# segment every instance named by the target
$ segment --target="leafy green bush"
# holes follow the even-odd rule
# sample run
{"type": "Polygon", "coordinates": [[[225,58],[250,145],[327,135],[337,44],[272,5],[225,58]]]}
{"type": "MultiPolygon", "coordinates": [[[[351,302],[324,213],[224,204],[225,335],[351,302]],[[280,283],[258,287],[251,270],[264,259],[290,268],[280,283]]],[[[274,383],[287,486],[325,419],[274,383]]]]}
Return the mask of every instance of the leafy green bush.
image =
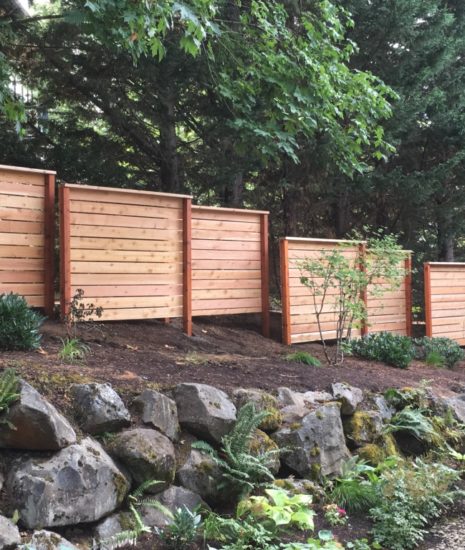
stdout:
{"type": "Polygon", "coordinates": [[[414,461],[399,461],[396,468],[390,469],[383,472],[378,488],[379,494],[378,505],[370,510],[370,515],[374,522],[373,533],[375,541],[392,550],[407,550],[414,547],[423,539],[425,532],[425,527],[429,521],[440,516],[446,506],[452,503],[460,493],[451,487],[460,479],[460,475],[457,471],[438,463],[429,463],[418,459],[414,461]]]}
{"type": "Polygon", "coordinates": [[[9,294],[0,294],[0,350],[7,351],[24,351],[36,349],[40,347],[41,336],[39,330],[44,318],[36,312],[30,309],[24,297],[11,293],[9,294]]]}
{"type": "Polygon", "coordinates": [[[320,367],[322,366],[320,361],[309,353],[304,351],[297,351],[286,356],[286,360],[292,362],[297,362],[305,364],[316,367],[320,367]]]}
{"type": "Polygon", "coordinates": [[[455,364],[464,359],[465,359],[465,353],[461,348],[457,342],[445,337],[436,337],[432,338],[428,337],[424,337],[415,340],[416,350],[416,357],[421,360],[425,360],[428,364],[441,367],[453,368],[455,364]]]}
{"type": "Polygon", "coordinates": [[[199,534],[202,523],[201,515],[195,511],[192,511],[184,505],[182,508],[178,508],[173,514],[168,509],[165,513],[172,522],[162,529],[155,528],[156,532],[164,543],[167,548],[175,550],[181,550],[191,548],[199,534]]]}
{"type": "Polygon", "coordinates": [[[411,338],[386,332],[382,332],[367,335],[359,339],[351,340],[348,344],[349,351],[353,355],[369,359],[380,361],[397,368],[405,369],[415,357],[415,348],[411,338]]]}
{"type": "Polygon", "coordinates": [[[404,409],[394,415],[385,430],[390,433],[395,432],[406,432],[417,439],[431,443],[439,443],[441,438],[440,434],[436,430],[430,418],[426,415],[424,410],[418,409],[414,409],[410,407],[405,407],[404,409]]]}

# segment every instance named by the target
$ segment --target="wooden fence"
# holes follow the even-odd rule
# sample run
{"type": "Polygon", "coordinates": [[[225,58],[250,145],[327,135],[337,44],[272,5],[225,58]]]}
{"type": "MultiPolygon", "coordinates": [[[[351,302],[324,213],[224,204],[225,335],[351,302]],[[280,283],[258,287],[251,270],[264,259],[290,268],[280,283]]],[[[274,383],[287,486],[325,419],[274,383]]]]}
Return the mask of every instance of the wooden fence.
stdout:
{"type": "Polygon", "coordinates": [[[31,306],[44,308],[47,315],[52,316],[54,307],[54,216],[55,172],[0,165],[0,293],[14,292],[23,295],[31,306]]]}
{"type": "MultiPolygon", "coordinates": [[[[341,254],[357,265],[360,254],[367,254],[364,243],[349,241],[318,239],[285,238],[280,241],[282,316],[283,342],[287,345],[321,340],[315,309],[315,303],[309,289],[300,282],[301,272],[296,264],[305,258],[319,259],[323,251],[327,253],[339,247],[341,254]]],[[[405,265],[407,275],[397,290],[388,289],[382,296],[377,296],[374,287],[387,284],[383,281],[377,281],[369,287],[362,297],[366,304],[368,321],[364,327],[352,331],[352,336],[359,336],[372,332],[386,331],[407,335],[411,335],[411,265],[410,254],[406,254],[405,265]]],[[[336,290],[329,289],[321,315],[322,331],[325,339],[332,339],[336,337],[337,315],[334,309],[336,290]]],[[[316,298],[316,308],[322,303],[316,298]]]]}
{"type": "Polygon", "coordinates": [[[452,263],[432,262],[424,264],[425,319],[426,323],[426,335],[430,337],[447,337],[456,341],[461,345],[465,345],[465,263],[452,263]]]}
{"type": "Polygon", "coordinates": [[[269,335],[268,259],[268,212],[197,206],[193,206],[192,211],[192,316],[262,312],[263,333],[269,335]]]}
{"type": "Polygon", "coordinates": [[[263,334],[269,333],[268,288],[268,262],[267,213],[241,210],[192,206],[192,199],[188,196],[67,184],[60,187],[61,235],[61,313],[66,316],[71,299],[78,289],[84,290],[83,303],[103,308],[101,320],[116,320],[183,317],[185,333],[192,334],[192,316],[262,312],[263,334]]]}

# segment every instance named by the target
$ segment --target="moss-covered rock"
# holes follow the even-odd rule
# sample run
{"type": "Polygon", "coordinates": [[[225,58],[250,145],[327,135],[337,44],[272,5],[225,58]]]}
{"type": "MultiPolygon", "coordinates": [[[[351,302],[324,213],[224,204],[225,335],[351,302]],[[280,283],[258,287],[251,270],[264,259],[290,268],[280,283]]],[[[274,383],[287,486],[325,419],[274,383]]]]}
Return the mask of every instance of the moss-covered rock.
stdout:
{"type": "Polygon", "coordinates": [[[250,445],[250,453],[255,456],[271,451],[273,452],[270,459],[268,466],[271,472],[276,475],[280,468],[279,447],[263,430],[256,429],[250,445]]]}
{"type": "Polygon", "coordinates": [[[375,443],[370,443],[363,446],[358,449],[357,452],[360,458],[366,461],[371,465],[376,466],[385,460],[388,456],[397,456],[399,453],[394,439],[391,433],[390,434],[382,435],[375,443]]]}
{"type": "Polygon", "coordinates": [[[268,413],[259,426],[260,429],[266,432],[272,432],[277,430],[281,425],[283,420],[281,411],[279,410],[278,401],[274,396],[261,390],[255,389],[237,389],[233,395],[235,404],[238,410],[248,402],[253,402],[257,412],[264,412],[268,413]]]}
{"type": "Polygon", "coordinates": [[[292,494],[304,494],[312,496],[315,503],[323,501],[325,497],[325,493],[323,488],[315,482],[307,479],[296,479],[292,477],[281,479],[274,480],[274,485],[291,493],[292,494]]]}
{"type": "Polygon", "coordinates": [[[345,434],[350,448],[357,448],[374,442],[381,436],[383,428],[383,422],[381,414],[377,411],[357,411],[350,417],[344,420],[343,425],[345,434]]]}

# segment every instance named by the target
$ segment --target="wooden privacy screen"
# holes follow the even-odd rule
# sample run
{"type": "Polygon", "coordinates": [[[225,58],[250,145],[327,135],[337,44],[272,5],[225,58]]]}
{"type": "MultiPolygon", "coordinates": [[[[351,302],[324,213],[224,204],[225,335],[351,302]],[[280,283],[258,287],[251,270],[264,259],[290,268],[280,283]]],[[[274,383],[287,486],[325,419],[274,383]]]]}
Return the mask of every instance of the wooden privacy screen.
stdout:
{"type": "Polygon", "coordinates": [[[61,213],[61,263],[62,315],[66,313],[73,295],[79,288],[84,291],[83,303],[103,308],[102,320],[116,320],[183,317],[185,333],[192,334],[192,316],[232,314],[261,311],[264,335],[269,333],[268,286],[268,255],[267,212],[261,212],[208,207],[192,207],[191,198],[187,196],[65,184],[60,189],[61,213]]]}
{"type": "Polygon", "coordinates": [[[90,187],[66,184],[60,188],[61,216],[61,298],[62,314],[66,314],[70,301],[78,288],[84,291],[83,304],[91,303],[104,309],[101,320],[120,320],[154,318],[181,317],[188,314],[183,308],[183,294],[187,291],[183,263],[188,261],[189,254],[184,254],[184,210],[190,209],[191,197],[100,187],[90,187]]]}
{"type": "Polygon", "coordinates": [[[23,295],[31,306],[44,308],[47,315],[52,316],[54,304],[54,212],[55,172],[0,165],[0,294],[14,292],[23,295]]]}
{"type": "Polygon", "coordinates": [[[461,345],[465,345],[465,263],[441,263],[425,263],[424,270],[425,311],[426,335],[430,337],[447,337],[456,341],[461,345]]]}
{"type": "Polygon", "coordinates": [[[220,315],[261,312],[263,333],[269,336],[268,257],[268,212],[197,206],[192,206],[192,316],[213,315],[220,315]]]}
{"type": "MultiPolygon", "coordinates": [[[[280,241],[281,282],[283,341],[286,345],[321,340],[318,328],[313,298],[309,290],[300,281],[301,273],[295,263],[306,258],[320,258],[323,251],[329,252],[339,247],[342,254],[356,264],[360,254],[366,254],[365,244],[352,241],[296,238],[285,238],[280,241]]],[[[381,296],[373,296],[374,286],[383,285],[384,281],[378,281],[371,286],[363,297],[367,306],[368,324],[361,329],[352,330],[352,336],[360,336],[369,332],[386,331],[411,335],[411,304],[410,255],[406,254],[405,267],[408,274],[398,290],[388,290],[381,296]]],[[[335,290],[329,288],[321,318],[324,339],[335,339],[337,316],[334,310],[335,290]]]]}

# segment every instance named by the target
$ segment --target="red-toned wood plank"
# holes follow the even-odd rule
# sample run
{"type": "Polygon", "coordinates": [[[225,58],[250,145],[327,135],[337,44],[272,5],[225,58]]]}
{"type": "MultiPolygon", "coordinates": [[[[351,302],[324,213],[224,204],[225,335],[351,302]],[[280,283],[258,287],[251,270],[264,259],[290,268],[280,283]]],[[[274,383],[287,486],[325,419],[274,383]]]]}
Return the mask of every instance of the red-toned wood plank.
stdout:
{"type": "Polygon", "coordinates": [[[192,336],[192,198],[184,198],[183,201],[183,327],[184,331],[188,336],[192,336]]]}
{"type": "Polygon", "coordinates": [[[412,336],[412,302],[413,304],[412,295],[412,258],[409,252],[405,262],[405,270],[406,274],[405,279],[405,301],[406,329],[406,335],[410,337],[412,336]]]}
{"type": "MultiPolygon", "coordinates": [[[[358,244],[360,262],[359,260],[359,267],[362,272],[366,272],[366,254],[367,252],[366,247],[366,243],[363,242],[358,244]]],[[[364,302],[366,314],[368,314],[368,300],[367,287],[361,291],[360,299],[364,302]]],[[[361,335],[365,337],[368,333],[368,325],[366,321],[362,321],[361,330],[361,335]]]]}
{"type": "Polygon", "coordinates": [[[431,337],[433,332],[432,327],[432,318],[431,295],[431,267],[429,263],[424,263],[424,290],[425,312],[426,336],[431,337]]]}
{"type": "Polygon", "coordinates": [[[68,314],[71,300],[71,273],[70,250],[70,189],[62,185],[59,189],[60,213],[60,308],[62,319],[68,314]]]}
{"type": "Polygon", "coordinates": [[[280,239],[280,267],[281,289],[282,315],[282,340],[285,345],[290,345],[291,343],[290,308],[289,293],[289,272],[288,241],[285,239],[280,239]]]}
{"type": "Polygon", "coordinates": [[[55,274],[54,259],[55,220],[55,174],[45,174],[45,196],[44,219],[44,274],[45,278],[44,293],[45,313],[50,319],[54,314],[54,300],[55,296],[54,287],[54,278],[55,274]]]}
{"type": "Polygon", "coordinates": [[[262,335],[268,338],[270,337],[270,319],[269,296],[269,247],[268,224],[268,214],[262,214],[260,219],[261,233],[261,289],[262,311],[262,335]]]}

